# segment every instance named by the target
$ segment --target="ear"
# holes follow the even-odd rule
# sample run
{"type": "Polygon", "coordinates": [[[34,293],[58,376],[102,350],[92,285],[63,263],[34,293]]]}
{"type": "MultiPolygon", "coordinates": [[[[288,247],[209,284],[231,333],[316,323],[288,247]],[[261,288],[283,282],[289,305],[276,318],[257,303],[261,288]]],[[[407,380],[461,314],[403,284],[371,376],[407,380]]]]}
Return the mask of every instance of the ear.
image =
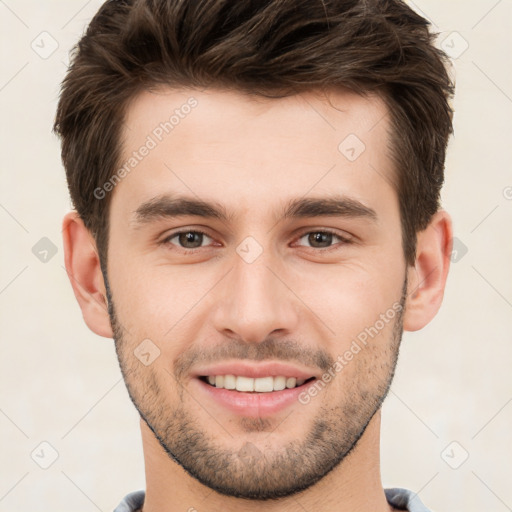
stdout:
{"type": "Polygon", "coordinates": [[[106,290],[95,241],[76,211],[72,211],[65,216],[63,222],[63,235],[65,266],[76,298],[81,308],[83,317],[87,325],[94,333],[107,338],[113,338],[113,334],[108,313],[106,290]]]}
{"type": "Polygon", "coordinates": [[[433,217],[426,229],[418,233],[416,255],[414,266],[408,266],[408,283],[407,298],[404,316],[404,331],[416,331],[427,325],[437,313],[441,305],[448,273],[453,242],[453,235],[451,218],[445,210],[439,210],[433,217]]]}

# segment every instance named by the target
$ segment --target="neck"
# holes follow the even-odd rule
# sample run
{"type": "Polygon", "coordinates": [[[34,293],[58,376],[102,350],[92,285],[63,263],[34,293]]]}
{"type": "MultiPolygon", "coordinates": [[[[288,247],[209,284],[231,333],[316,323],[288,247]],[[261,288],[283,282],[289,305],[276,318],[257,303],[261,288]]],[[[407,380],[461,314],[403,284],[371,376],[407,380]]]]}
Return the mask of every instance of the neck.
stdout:
{"type": "Polygon", "coordinates": [[[380,411],[378,411],[353,450],[340,464],[321,480],[306,490],[292,496],[275,500],[263,501],[254,501],[224,496],[203,485],[189,475],[167,455],[147,425],[141,419],[141,425],[146,474],[146,497],[142,512],[200,512],[204,511],[213,512],[235,511],[240,512],[302,512],[306,510],[321,510],[325,512],[389,512],[393,510],[386,500],[380,478],[380,451],[379,447],[380,427],[380,411]]]}

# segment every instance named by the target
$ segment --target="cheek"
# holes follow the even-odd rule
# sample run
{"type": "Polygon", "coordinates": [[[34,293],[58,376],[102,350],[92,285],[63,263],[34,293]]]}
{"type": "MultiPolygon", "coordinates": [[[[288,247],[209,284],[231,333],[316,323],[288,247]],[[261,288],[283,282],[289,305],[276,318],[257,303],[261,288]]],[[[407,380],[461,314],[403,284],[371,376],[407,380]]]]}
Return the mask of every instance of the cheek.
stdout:
{"type": "Polygon", "coordinates": [[[215,277],[212,272],[202,272],[191,267],[181,268],[167,266],[131,265],[123,262],[123,269],[113,273],[111,285],[114,299],[119,318],[124,322],[124,326],[131,332],[136,332],[140,335],[151,336],[160,339],[174,331],[175,327],[187,319],[194,308],[208,293],[215,283],[215,277]]]}
{"type": "Polygon", "coordinates": [[[394,317],[400,302],[403,277],[399,268],[389,268],[385,270],[374,265],[367,265],[350,263],[345,265],[333,266],[318,266],[314,272],[304,272],[290,281],[294,283],[293,289],[301,299],[325,324],[333,337],[344,343],[355,337],[366,328],[373,326],[384,314],[386,322],[386,329],[390,318],[394,317]]]}
{"type": "Polygon", "coordinates": [[[384,393],[392,376],[398,353],[399,340],[395,331],[395,321],[391,320],[380,329],[380,324],[373,325],[361,331],[358,336],[354,337],[332,351],[335,362],[332,373],[336,376],[332,380],[332,386],[330,390],[333,396],[358,397],[362,400],[369,399],[374,399],[384,393]]]}

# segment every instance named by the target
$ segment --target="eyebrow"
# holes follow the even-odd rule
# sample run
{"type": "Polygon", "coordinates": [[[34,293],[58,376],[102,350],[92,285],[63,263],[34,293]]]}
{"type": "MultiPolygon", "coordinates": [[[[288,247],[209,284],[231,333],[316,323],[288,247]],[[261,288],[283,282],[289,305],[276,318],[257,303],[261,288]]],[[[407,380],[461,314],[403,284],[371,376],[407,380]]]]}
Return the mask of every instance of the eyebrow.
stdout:
{"type": "Polygon", "coordinates": [[[283,218],[296,218],[311,217],[330,216],[367,218],[376,222],[377,216],[375,210],[367,206],[355,199],[343,196],[335,196],[337,197],[317,198],[306,198],[290,201],[287,206],[284,213],[283,218]]]}
{"type": "MultiPolygon", "coordinates": [[[[161,195],[153,198],[142,204],[134,211],[133,222],[136,226],[146,224],[156,220],[184,216],[194,216],[220,220],[228,223],[234,216],[229,215],[224,206],[215,202],[209,202],[190,197],[180,196],[161,195]]],[[[282,212],[280,219],[331,216],[353,218],[364,218],[374,221],[378,220],[375,210],[355,199],[344,196],[333,196],[335,197],[302,198],[289,201],[282,212]]]]}

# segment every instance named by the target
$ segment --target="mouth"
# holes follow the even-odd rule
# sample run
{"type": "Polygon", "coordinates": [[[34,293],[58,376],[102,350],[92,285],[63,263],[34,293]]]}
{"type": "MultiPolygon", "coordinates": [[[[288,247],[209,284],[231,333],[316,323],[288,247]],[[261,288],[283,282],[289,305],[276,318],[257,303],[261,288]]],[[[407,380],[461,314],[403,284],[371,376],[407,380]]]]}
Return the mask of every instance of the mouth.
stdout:
{"type": "Polygon", "coordinates": [[[238,375],[227,374],[225,375],[217,375],[199,376],[200,380],[211,387],[228,390],[236,391],[242,393],[251,393],[256,394],[269,393],[273,393],[289,389],[295,389],[303,386],[315,379],[315,377],[305,378],[301,378],[281,376],[269,376],[254,378],[238,375]]]}
{"type": "Polygon", "coordinates": [[[313,376],[309,377],[301,376],[300,378],[280,375],[273,375],[252,377],[228,374],[220,375],[199,375],[191,380],[191,389],[199,398],[203,396],[205,404],[210,404],[215,407],[219,407],[223,414],[233,414],[238,417],[258,418],[265,417],[271,417],[280,413],[284,414],[290,408],[300,404],[300,397],[318,379],[313,376]]]}
{"type": "Polygon", "coordinates": [[[303,393],[321,377],[321,373],[315,368],[311,368],[298,364],[293,364],[283,361],[268,361],[260,362],[237,360],[228,360],[211,365],[196,368],[190,381],[191,390],[204,399],[206,404],[210,404],[218,410],[220,414],[233,414],[246,417],[269,417],[301,404],[300,399],[303,393]]]}

